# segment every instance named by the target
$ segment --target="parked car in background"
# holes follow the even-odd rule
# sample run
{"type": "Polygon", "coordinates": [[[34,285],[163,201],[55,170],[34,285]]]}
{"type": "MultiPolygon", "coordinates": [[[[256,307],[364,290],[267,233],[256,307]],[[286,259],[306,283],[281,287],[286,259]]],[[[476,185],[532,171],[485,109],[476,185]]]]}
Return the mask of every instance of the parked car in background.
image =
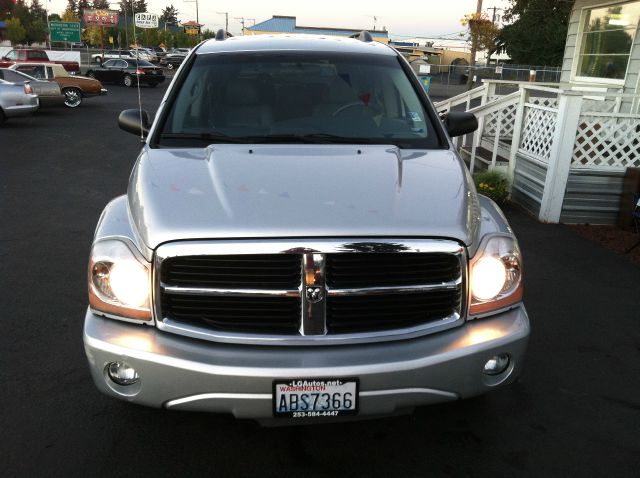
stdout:
{"type": "Polygon", "coordinates": [[[165,57],[160,58],[159,64],[171,70],[172,69],[176,68],[184,61],[188,54],[182,53],[167,53],[165,57]]]}
{"type": "Polygon", "coordinates": [[[45,80],[40,80],[33,77],[22,72],[5,68],[0,68],[0,79],[13,83],[28,83],[39,99],[40,107],[59,106],[64,105],[65,96],[62,94],[60,86],[56,83],[45,80]]]}
{"type": "Polygon", "coordinates": [[[0,80],[0,124],[4,123],[7,118],[30,115],[36,112],[39,107],[39,100],[37,95],[33,93],[31,86],[27,83],[11,83],[4,80],[0,80]]]}
{"type": "Polygon", "coordinates": [[[152,63],[157,63],[158,61],[158,55],[155,54],[157,53],[150,48],[142,47],[138,49],[133,51],[136,55],[139,51],[138,59],[139,58],[143,60],[149,61],[152,63]]]}
{"type": "Polygon", "coordinates": [[[186,48],[184,48],[180,47],[182,48],[174,48],[172,49],[167,51],[167,54],[182,54],[187,55],[190,51],[192,49],[186,48]]]}
{"type": "Polygon", "coordinates": [[[85,97],[102,96],[107,95],[107,90],[103,88],[101,82],[95,79],[76,75],[71,75],[60,65],[36,63],[26,63],[14,65],[10,68],[22,72],[37,79],[47,80],[57,83],[60,87],[62,92],[65,96],[64,104],[68,107],[72,108],[79,107],[85,97]]]}
{"type": "Polygon", "coordinates": [[[63,61],[59,60],[53,61],[49,59],[48,54],[45,50],[31,49],[15,49],[10,51],[0,59],[0,68],[6,68],[19,63],[32,62],[58,64],[62,66],[72,74],[79,74],[80,70],[78,62],[70,61],[63,61]]]}
{"type": "Polygon", "coordinates": [[[93,68],[87,71],[88,76],[99,80],[106,83],[122,84],[127,87],[136,86],[136,80],[151,87],[154,87],[163,82],[165,78],[162,68],[157,67],[151,63],[143,60],[127,59],[117,59],[115,60],[108,60],[98,67],[93,68]]]}
{"type": "Polygon", "coordinates": [[[158,59],[155,53],[143,48],[139,48],[137,49],[133,49],[132,48],[131,53],[134,58],[138,58],[138,59],[150,62],[158,61],[158,59]]]}
{"type": "Polygon", "coordinates": [[[102,63],[108,59],[125,58],[136,58],[130,50],[122,49],[114,49],[112,50],[108,50],[102,53],[94,54],[91,57],[91,63],[102,63]]]}
{"type": "Polygon", "coordinates": [[[166,49],[163,48],[159,46],[154,46],[156,47],[147,47],[147,49],[152,50],[158,58],[159,59],[160,59],[166,55],[166,49]]]}

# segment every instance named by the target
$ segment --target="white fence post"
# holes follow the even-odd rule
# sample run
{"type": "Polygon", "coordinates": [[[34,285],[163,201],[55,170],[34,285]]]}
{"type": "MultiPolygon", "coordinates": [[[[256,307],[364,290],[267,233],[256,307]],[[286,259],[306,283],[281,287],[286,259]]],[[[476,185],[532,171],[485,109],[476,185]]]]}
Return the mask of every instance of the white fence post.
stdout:
{"type": "Polygon", "coordinates": [[[529,91],[521,86],[520,87],[520,97],[517,108],[510,152],[507,174],[509,184],[512,185],[515,177],[516,157],[520,146],[520,142],[522,134],[524,118],[525,105],[529,98],[529,91]]]}
{"type": "Polygon", "coordinates": [[[582,94],[578,92],[564,91],[559,94],[558,114],[550,153],[549,166],[547,171],[539,216],[540,221],[544,222],[555,223],[559,222],[574,151],[577,129],[578,129],[582,104],[582,94]]]}

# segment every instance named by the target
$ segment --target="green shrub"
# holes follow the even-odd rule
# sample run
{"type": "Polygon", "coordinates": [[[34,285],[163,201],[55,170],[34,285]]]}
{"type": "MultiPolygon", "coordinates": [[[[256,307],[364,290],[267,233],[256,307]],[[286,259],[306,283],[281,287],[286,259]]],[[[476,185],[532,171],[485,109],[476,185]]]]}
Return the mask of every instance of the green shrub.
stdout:
{"type": "Polygon", "coordinates": [[[498,203],[503,203],[509,195],[509,185],[506,175],[498,171],[483,171],[473,175],[474,180],[478,193],[488,197],[498,203]]]}

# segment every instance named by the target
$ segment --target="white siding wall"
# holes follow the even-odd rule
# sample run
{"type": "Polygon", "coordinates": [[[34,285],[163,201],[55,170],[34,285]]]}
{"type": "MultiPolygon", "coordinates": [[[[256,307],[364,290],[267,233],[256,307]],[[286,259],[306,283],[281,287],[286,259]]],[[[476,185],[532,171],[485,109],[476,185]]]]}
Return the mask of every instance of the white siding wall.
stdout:
{"type": "MultiPolygon", "coordinates": [[[[604,6],[602,5],[625,3],[627,2],[600,0],[576,0],[574,8],[571,15],[563,63],[561,83],[570,83],[572,80],[571,75],[574,59],[577,61],[578,50],[576,50],[580,23],[583,7],[604,6]]],[[[638,89],[638,80],[640,72],[640,34],[637,34],[631,54],[631,58],[628,69],[624,87],[624,93],[640,93],[638,89]]]]}

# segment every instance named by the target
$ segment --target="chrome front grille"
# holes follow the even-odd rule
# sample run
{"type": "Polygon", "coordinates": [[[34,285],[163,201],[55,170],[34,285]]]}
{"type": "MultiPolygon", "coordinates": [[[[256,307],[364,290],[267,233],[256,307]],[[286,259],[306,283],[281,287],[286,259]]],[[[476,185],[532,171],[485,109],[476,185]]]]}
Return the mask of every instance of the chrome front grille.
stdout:
{"type": "Polygon", "coordinates": [[[466,299],[466,257],[463,248],[453,241],[437,240],[355,240],[275,241],[172,242],[158,248],[154,268],[155,291],[154,298],[156,322],[160,329],[194,337],[232,343],[262,343],[283,345],[347,343],[389,340],[413,337],[455,326],[462,322],[466,299]]]}

